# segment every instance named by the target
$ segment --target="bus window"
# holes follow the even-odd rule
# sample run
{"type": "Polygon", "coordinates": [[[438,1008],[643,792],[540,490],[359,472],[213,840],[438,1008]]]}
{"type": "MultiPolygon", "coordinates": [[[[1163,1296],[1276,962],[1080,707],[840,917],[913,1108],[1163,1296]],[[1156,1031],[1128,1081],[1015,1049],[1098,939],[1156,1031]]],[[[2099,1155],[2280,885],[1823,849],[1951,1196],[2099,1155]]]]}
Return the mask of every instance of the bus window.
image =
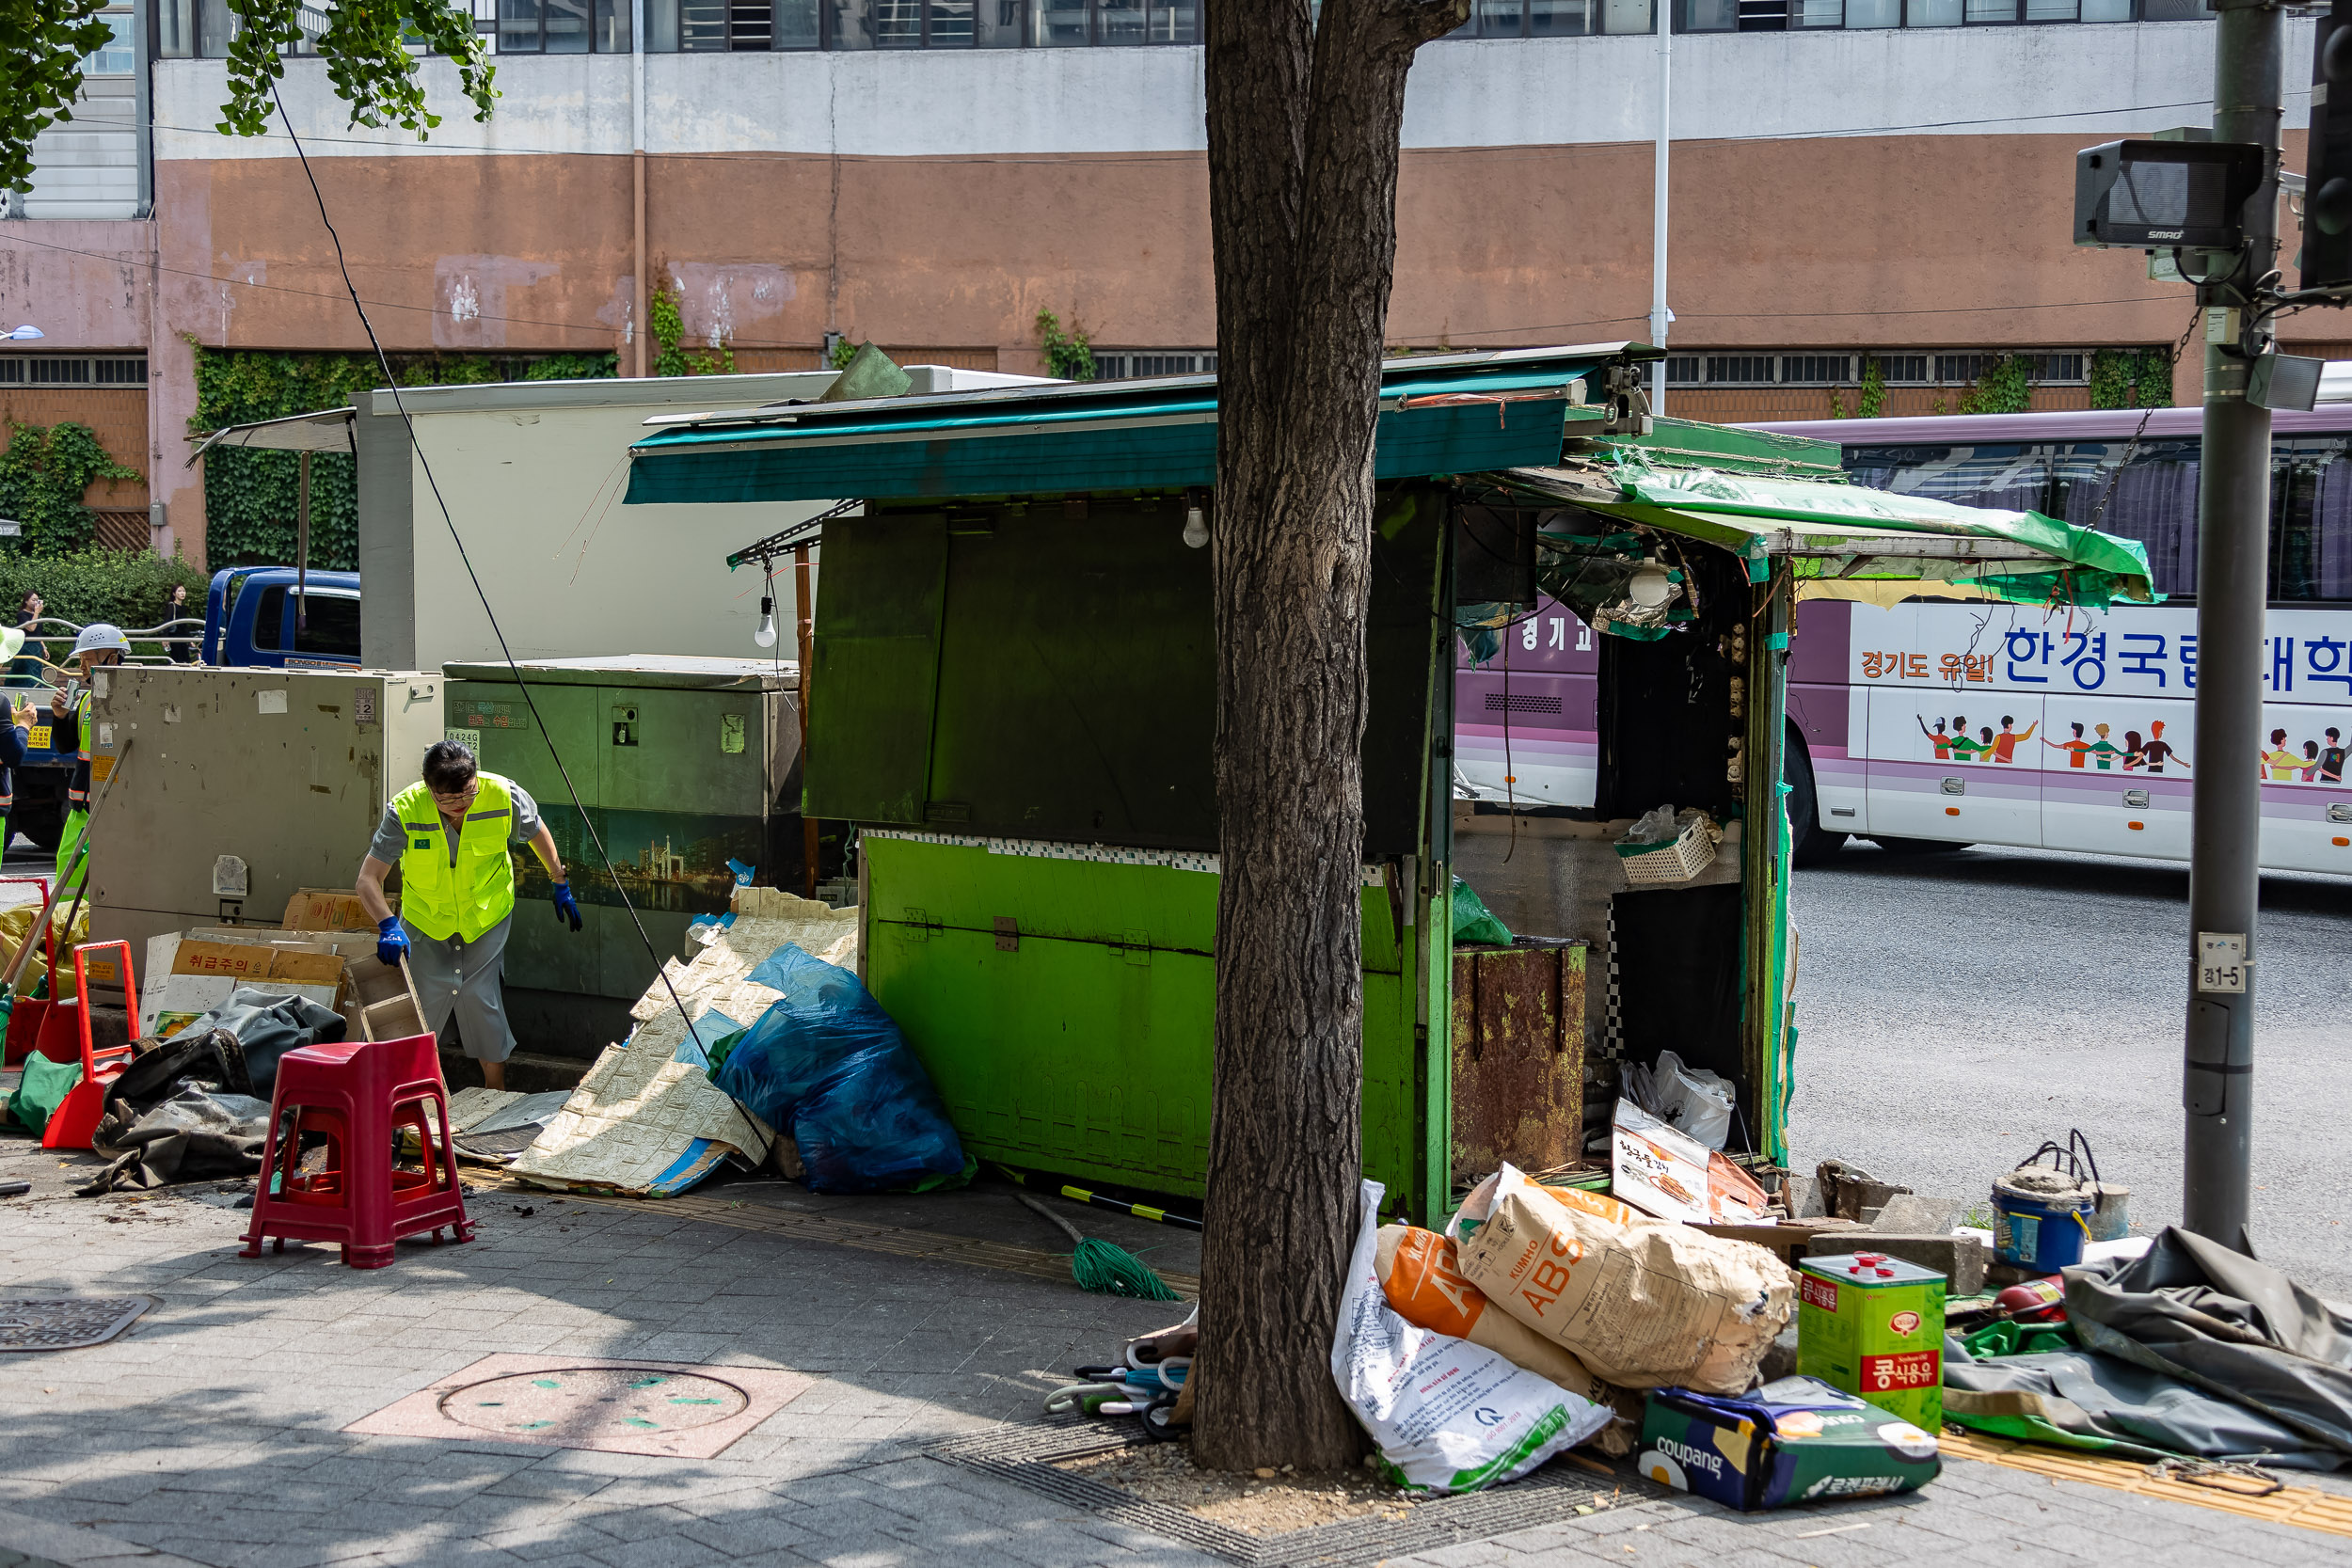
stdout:
{"type": "Polygon", "coordinates": [[[1920,496],[1959,504],[2011,511],[2047,511],[2049,449],[2040,445],[1990,444],[1872,448],[1848,448],[1845,465],[1853,483],[1901,494],[1920,496]]]}
{"type": "Polygon", "coordinates": [[[307,626],[297,626],[294,650],[300,654],[316,657],[346,657],[356,659],[359,657],[360,599],[349,595],[313,594],[307,595],[307,626]]]}
{"type": "Polygon", "coordinates": [[[2342,436],[2280,437],[2274,441],[2270,547],[2270,597],[2276,601],[2352,599],[2352,441],[2342,436]]]}
{"type": "Polygon", "coordinates": [[[2195,593],[2200,442],[2192,438],[2148,438],[2133,449],[2129,441],[2078,442],[2056,449],[2051,515],[2089,527],[2095,517],[2104,531],[2139,540],[2148,549],[2153,589],[2168,595],[2195,593]],[[2116,464],[2129,449],[2131,462],[2118,474],[2116,464]]]}

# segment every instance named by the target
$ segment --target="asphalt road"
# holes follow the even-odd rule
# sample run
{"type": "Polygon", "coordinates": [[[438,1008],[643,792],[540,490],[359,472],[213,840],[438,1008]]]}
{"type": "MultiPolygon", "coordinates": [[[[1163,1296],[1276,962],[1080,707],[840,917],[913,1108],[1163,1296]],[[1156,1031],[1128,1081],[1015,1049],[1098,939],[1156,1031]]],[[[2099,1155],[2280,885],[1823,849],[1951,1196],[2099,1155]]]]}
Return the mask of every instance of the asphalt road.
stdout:
{"type": "MultiPolygon", "coordinates": [[[[2149,1233],[2180,1217],[2184,1126],[2181,1054],[2186,995],[2186,867],[2169,863],[1986,847],[1936,856],[1896,856],[1856,841],[1827,865],[1797,873],[1795,914],[1801,939],[1790,1164],[1802,1171],[1831,1156],[1857,1163],[1880,1179],[1983,1204],[1993,1180],[2049,1138],[2084,1131],[2106,1180],[2130,1184],[2135,1228],[2149,1233]]],[[[2352,1300],[2352,879],[2282,873],[2264,877],[2258,957],[2253,1231],[2258,1254],[2332,1299],[2352,1300]]]]}

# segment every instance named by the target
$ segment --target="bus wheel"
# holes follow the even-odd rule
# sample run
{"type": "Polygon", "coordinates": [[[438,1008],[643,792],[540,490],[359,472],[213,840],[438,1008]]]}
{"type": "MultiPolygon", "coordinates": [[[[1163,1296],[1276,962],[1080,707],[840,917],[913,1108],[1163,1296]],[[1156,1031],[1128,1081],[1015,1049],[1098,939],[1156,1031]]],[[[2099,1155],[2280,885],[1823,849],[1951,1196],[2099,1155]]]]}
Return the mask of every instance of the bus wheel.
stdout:
{"type": "Polygon", "coordinates": [[[1885,852],[1899,855],[1922,855],[1950,853],[1973,847],[1971,843],[1889,836],[1872,836],[1869,841],[1885,852]]]}
{"type": "Polygon", "coordinates": [[[1824,863],[1844,845],[1849,834],[1822,828],[1819,818],[1818,798],[1809,755],[1798,732],[1791,724],[1784,744],[1784,777],[1790,789],[1786,803],[1791,833],[1791,863],[1802,867],[1824,863]]]}

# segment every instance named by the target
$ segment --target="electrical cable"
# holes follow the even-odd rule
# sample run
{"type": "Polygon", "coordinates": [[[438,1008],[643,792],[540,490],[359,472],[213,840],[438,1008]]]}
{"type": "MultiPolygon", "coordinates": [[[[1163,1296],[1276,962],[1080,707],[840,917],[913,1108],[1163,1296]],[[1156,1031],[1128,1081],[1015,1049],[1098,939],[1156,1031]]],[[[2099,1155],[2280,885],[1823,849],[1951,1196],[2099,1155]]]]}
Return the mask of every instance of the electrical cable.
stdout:
{"type": "Polygon", "coordinates": [[[298,137],[274,84],[270,91],[293,143],[335,251],[344,284],[388,383],[415,455],[501,650],[501,658],[521,692],[534,725],[545,741],[582,827],[674,1005],[677,1007],[690,1037],[700,1047],[700,1037],[606,849],[519,667],[516,661],[424,451],[391,372],[389,361],[351,280],[341,242],[298,137]]]}

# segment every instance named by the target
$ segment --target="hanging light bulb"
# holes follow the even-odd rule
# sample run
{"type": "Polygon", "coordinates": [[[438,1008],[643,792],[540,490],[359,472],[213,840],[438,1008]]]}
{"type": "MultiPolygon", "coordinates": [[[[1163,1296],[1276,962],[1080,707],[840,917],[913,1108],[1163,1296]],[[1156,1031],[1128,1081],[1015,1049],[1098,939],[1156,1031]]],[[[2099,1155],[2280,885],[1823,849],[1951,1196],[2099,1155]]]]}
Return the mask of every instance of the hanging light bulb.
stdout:
{"type": "Polygon", "coordinates": [[[773,601],[771,597],[763,596],[761,603],[761,621],[754,636],[755,644],[762,649],[774,647],[779,640],[773,612],[773,601]]]}
{"type": "Polygon", "coordinates": [[[1184,546],[1198,549],[1209,544],[1210,536],[1202,507],[1192,503],[1185,508],[1185,522],[1182,536],[1184,546]]]}

